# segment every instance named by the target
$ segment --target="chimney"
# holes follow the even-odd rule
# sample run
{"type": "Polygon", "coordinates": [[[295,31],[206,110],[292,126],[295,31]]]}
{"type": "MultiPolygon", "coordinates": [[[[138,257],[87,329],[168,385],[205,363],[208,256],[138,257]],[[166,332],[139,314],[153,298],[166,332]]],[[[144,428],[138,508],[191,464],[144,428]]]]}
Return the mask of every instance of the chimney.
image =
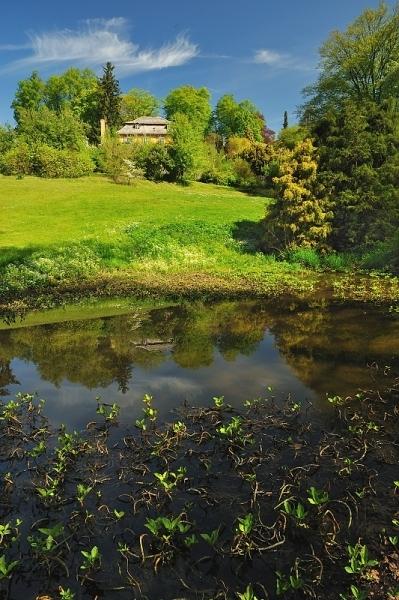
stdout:
{"type": "Polygon", "coordinates": [[[105,137],[106,131],[106,120],[103,118],[101,118],[100,121],[100,133],[101,139],[102,141],[105,137]]]}

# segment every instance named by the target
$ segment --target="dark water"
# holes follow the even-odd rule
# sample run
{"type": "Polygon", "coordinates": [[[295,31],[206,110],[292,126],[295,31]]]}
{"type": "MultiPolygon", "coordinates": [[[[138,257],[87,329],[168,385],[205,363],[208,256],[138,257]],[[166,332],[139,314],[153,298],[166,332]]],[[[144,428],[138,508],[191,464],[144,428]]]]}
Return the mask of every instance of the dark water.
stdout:
{"type": "Polygon", "coordinates": [[[328,413],[329,405],[326,395],[350,395],[360,388],[377,388],[387,381],[399,363],[399,315],[390,313],[389,309],[323,305],[309,307],[286,305],[280,301],[270,304],[243,301],[211,304],[195,303],[153,309],[134,307],[129,314],[27,327],[16,324],[15,328],[0,331],[0,394],[4,395],[35,391],[47,401],[46,413],[55,425],[64,421],[68,426],[79,428],[92,419],[96,408],[96,396],[109,403],[117,402],[122,408],[122,419],[133,422],[141,412],[141,398],[146,393],[152,394],[162,417],[167,418],[171,410],[186,400],[193,404],[209,403],[213,396],[224,395],[229,403],[238,406],[245,400],[261,396],[269,385],[278,399],[290,393],[295,399],[308,400],[318,414],[328,413]]]}

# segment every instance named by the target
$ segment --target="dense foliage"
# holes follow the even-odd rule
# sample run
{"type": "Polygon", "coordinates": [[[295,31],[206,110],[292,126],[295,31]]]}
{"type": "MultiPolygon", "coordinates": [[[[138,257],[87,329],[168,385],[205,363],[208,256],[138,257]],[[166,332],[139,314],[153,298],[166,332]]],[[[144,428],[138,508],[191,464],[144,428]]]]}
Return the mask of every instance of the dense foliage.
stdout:
{"type": "Polygon", "coordinates": [[[316,196],[317,162],[315,158],[316,152],[311,140],[307,139],[303,142],[297,144],[293,150],[285,149],[280,152],[279,159],[279,174],[273,180],[277,188],[277,201],[265,220],[266,225],[265,242],[267,248],[286,248],[298,246],[320,247],[324,245],[331,231],[330,220],[332,216],[324,200],[316,196]]]}
{"type": "Polygon", "coordinates": [[[143,116],[154,116],[158,114],[159,110],[159,102],[157,98],[146,90],[134,88],[124,94],[121,95],[120,110],[120,114],[122,122],[131,121],[143,116]]]}
{"type": "Polygon", "coordinates": [[[108,127],[111,131],[115,130],[117,126],[121,124],[121,103],[119,83],[114,74],[114,66],[109,62],[107,62],[103,69],[103,74],[99,81],[99,114],[100,118],[104,119],[108,127]]]}

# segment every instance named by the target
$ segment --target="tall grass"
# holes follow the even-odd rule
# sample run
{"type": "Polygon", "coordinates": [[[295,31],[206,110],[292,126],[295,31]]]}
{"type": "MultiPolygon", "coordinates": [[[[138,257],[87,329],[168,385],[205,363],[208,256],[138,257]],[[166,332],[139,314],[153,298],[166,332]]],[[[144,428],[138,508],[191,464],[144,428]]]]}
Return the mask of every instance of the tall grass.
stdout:
{"type": "Polygon", "coordinates": [[[299,264],[307,268],[315,270],[328,270],[340,272],[345,271],[355,265],[356,261],[355,256],[349,253],[336,253],[338,252],[321,253],[311,248],[294,248],[296,249],[291,249],[284,253],[283,258],[285,260],[292,264],[299,264]]]}

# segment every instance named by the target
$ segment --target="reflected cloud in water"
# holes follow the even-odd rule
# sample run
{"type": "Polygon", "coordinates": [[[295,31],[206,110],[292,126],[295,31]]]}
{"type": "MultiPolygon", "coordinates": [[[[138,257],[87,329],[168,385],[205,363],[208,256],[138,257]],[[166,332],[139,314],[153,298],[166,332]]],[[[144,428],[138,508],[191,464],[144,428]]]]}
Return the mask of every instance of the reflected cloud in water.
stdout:
{"type": "Polygon", "coordinates": [[[162,417],[167,418],[171,410],[185,401],[192,403],[207,403],[216,395],[224,395],[229,403],[236,405],[263,394],[267,386],[271,386],[279,399],[291,393],[294,397],[311,401],[320,411],[327,410],[326,393],[348,395],[360,387],[368,388],[380,385],[379,371],[369,369],[368,364],[374,361],[382,365],[398,363],[399,320],[382,310],[322,305],[310,307],[291,305],[278,307],[260,303],[243,302],[197,303],[162,308],[144,309],[126,315],[11,329],[0,331],[0,389],[3,394],[13,395],[19,391],[37,391],[47,402],[46,413],[54,423],[66,422],[72,427],[80,427],[94,416],[97,394],[106,402],[121,404],[123,419],[134,420],[141,410],[141,399],[145,392],[152,394],[162,417]]]}

